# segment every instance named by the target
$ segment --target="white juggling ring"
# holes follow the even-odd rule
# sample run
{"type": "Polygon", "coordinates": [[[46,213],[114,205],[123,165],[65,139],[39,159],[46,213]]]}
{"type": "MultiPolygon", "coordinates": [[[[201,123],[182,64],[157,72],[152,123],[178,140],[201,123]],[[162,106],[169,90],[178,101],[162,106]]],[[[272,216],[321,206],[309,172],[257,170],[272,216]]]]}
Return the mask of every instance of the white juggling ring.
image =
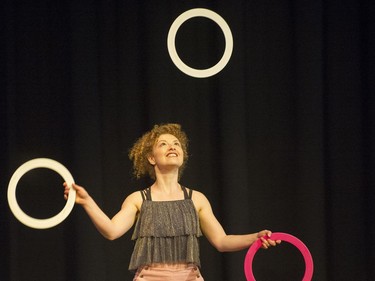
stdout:
{"type": "Polygon", "coordinates": [[[218,73],[225,67],[229,60],[231,56],[233,48],[233,39],[231,31],[227,23],[221,16],[214,12],[208,9],[200,8],[196,8],[187,11],[178,16],[172,24],[169,31],[167,39],[167,45],[169,54],[171,58],[174,63],[181,71],[190,76],[198,78],[204,78],[212,76],[218,73]],[[197,69],[190,67],[183,62],[178,55],[175,44],[175,38],[178,30],[181,25],[187,20],[194,17],[205,17],[210,19],[217,23],[221,29],[224,35],[225,39],[225,48],[223,56],[217,64],[209,68],[205,69],[197,69]]]}
{"type": "Polygon", "coordinates": [[[25,213],[23,211],[18,204],[16,197],[16,189],[18,182],[23,175],[29,171],[36,168],[47,168],[52,170],[58,173],[70,187],[71,187],[74,182],[73,178],[69,171],[63,165],[56,161],[51,159],[45,158],[37,158],[26,162],[22,165],[15,171],[10,180],[8,187],[8,194],[7,192],[9,206],[11,210],[14,215],[20,222],[29,227],[37,229],[45,229],[53,227],[60,223],[69,215],[73,208],[75,203],[76,192],[74,188],[70,188],[69,195],[68,199],[64,208],[56,215],[52,217],[45,219],[37,219],[29,216],[25,213]]]}

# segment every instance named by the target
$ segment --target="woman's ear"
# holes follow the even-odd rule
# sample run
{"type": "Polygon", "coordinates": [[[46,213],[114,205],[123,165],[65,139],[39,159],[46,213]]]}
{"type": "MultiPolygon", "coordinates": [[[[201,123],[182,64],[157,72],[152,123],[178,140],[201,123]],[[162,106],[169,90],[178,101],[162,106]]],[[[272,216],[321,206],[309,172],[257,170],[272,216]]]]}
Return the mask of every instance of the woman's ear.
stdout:
{"type": "Polygon", "coordinates": [[[148,160],[150,164],[154,166],[156,163],[154,157],[151,155],[147,157],[148,160]]]}

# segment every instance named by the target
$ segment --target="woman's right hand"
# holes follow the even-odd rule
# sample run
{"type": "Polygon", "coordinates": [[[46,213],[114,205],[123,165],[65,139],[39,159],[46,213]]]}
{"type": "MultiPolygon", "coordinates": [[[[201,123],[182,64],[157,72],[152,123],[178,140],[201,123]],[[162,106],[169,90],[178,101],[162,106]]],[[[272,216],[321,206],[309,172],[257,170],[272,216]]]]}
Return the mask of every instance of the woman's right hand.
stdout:
{"type": "MultiPolygon", "coordinates": [[[[75,203],[82,205],[85,204],[90,197],[87,191],[83,187],[73,183],[72,186],[76,191],[76,196],[75,203]]],[[[66,182],[65,181],[63,185],[64,187],[64,196],[65,200],[67,200],[69,195],[70,188],[66,182]]]]}

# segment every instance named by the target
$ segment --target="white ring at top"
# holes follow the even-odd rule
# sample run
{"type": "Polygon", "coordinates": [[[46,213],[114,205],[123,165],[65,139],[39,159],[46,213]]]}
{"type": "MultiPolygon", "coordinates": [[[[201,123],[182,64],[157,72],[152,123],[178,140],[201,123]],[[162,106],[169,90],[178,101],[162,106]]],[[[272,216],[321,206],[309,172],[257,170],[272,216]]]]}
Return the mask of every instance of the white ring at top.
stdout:
{"type": "Polygon", "coordinates": [[[171,26],[168,34],[167,41],[168,51],[171,58],[174,63],[181,71],[190,76],[198,78],[204,78],[215,75],[219,72],[225,67],[229,60],[231,56],[233,48],[233,39],[231,31],[227,23],[221,16],[214,12],[210,10],[202,8],[196,8],[187,11],[183,13],[175,19],[171,26]],[[225,38],[225,48],[223,56],[217,64],[209,68],[205,69],[197,69],[187,66],[180,58],[177,53],[175,45],[175,38],[178,30],[181,25],[187,20],[194,17],[205,17],[210,19],[217,23],[222,30],[225,38]]]}
{"type": "Polygon", "coordinates": [[[47,168],[56,171],[64,180],[70,187],[74,183],[74,179],[70,173],[63,165],[56,161],[51,159],[45,158],[37,158],[26,162],[17,169],[12,176],[8,186],[8,202],[11,210],[16,218],[21,222],[27,226],[38,229],[44,229],[53,227],[62,222],[70,213],[74,206],[75,202],[76,192],[74,188],[70,188],[69,195],[68,199],[64,208],[56,215],[50,218],[44,219],[37,219],[29,216],[25,213],[22,210],[19,206],[16,197],[16,189],[18,182],[23,175],[29,171],[36,168],[47,168]]]}

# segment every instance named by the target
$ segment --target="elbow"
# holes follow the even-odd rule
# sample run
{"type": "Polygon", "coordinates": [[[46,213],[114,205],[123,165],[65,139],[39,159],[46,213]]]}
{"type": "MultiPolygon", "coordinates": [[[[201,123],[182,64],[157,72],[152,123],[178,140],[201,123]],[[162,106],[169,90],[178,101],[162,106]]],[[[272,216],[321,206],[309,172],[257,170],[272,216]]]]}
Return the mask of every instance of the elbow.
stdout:
{"type": "Polygon", "coordinates": [[[225,252],[225,250],[221,248],[216,248],[218,252],[223,253],[225,252]]]}
{"type": "Polygon", "coordinates": [[[117,237],[109,236],[105,236],[106,239],[110,241],[113,241],[117,239],[117,237]]]}
{"type": "Polygon", "coordinates": [[[212,244],[218,252],[222,253],[226,252],[230,252],[238,250],[228,239],[228,235],[225,235],[224,237],[217,239],[214,240],[213,239],[212,244]]]}
{"type": "Polygon", "coordinates": [[[220,241],[212,241],[212,244],[217,251],[223,253],[223,252],[227,252],[227,250],[224,244],[225,243],[223,243],[220,241]]]}
{"type": "Polygon", "coordinates": [[[100,231],[100,232],[104,238],[111,241],[115,240],[122,236],[124,233],[119,229],[115,227],[111,227],[111,228],[104,230],[100,231]]]}
{"type": "Polygon", "coordinates": [[[102,235],[103,235],[105,239],[112,241],[116,240],[116,239],[120,237],[118,235],[108,234],[102,233],[102,235]]]}
{"type": "Polygon", "coordinates": [[[221,253],[226,252],[228,251],[223,247],[221,246],[217,246],[215,247],[217,251],[221,253]]]}

